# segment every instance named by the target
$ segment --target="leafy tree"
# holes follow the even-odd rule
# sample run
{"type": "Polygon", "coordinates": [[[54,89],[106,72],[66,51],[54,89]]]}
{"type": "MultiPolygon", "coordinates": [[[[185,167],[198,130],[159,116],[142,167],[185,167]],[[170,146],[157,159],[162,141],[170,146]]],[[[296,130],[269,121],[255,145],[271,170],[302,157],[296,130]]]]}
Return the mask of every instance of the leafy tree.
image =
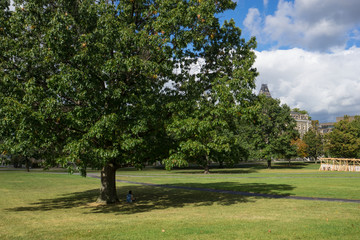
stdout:
{"type": "Polygon", "coordinates": [[[355,119],[351,122],[348,116],[344,116],[344,119],[339,122],[335,123],[333,131],[326,135],[326,141],[327,139],[326,147],[331,157],[350,158],[360,158],[360,116],[355,116],[355,119]]]}
{"type": "Polygon", "coordinates": [[[268,168],[271,168],[271,158],[280,158],[289,159],[295,155],[296,155],[296,148],[291,144],[291,140],[298,138],[299,134],[295,129],[296,123],[294,119],[290,115],[290,108],[286,105],[280,105],[280,100],[269,98],[263,95],[258,95],[258,104],[259,106],[255,126],[252,131],[253,142],[255,149],[254,157],[267,160],[268,168]]]}
{"type": "MultiPolygon", "coordinates": [[[[29,170],[29,157],[40,157],[43,150],[49,146],[49,139],[56,136],[49,133],[48,128],[44,127],[42,116],[30,106],[31,102],[38,110],[41,106],[37,100],[40,94],[39,89],[34,88],[35,76],[44,77],[49,73],[46,62],[40,52],[37,40],[43,36],[34,30],[34,25],[30,24],[23,15],[10,11],[10,1],[1,1],[0,8],[0,82],[1,93],[0,102],[0,112],[1,118],[0,123],[1,127],[0,132],[0,145],[1,151],[12,155],[11,159],[16,165],[25,162],[27,170],[29,170]]],[[[18,12],[25,12],[24,8],[17,7],[18,12]]]]}
{"type": "Polygon", "coordinates": [[[305,110],[300,110],[299,108],[295,108],[293,109],[292,110],[292,111],[303,114],[307,114],[309,113],[305,110]]]}
{"type": "Polygon", "coordinates": [[[247,157],[248,153],[245,147],[245,143],[242,138],[237,123],[240,119],[245,119],[248,115],[247,111],[251,111],[250,99],[252,95],[251,91],[255,87],[254,80],[257,75],[256,71],[252,66],[256,57],[252,49],[256,47],[255,38],[247,42],[240,37],[241,33],[240,29],[236,27],[233,20],[220,27],[219,23],[214,24],[209,28],[210,35],[204,45],[196,51],[201,50],[200,57],[197,62],[200,72],[192,73],[185,69],[181,69],[181,76],[187,76],[180,80],[175,87],[178,89],[177,102],[169,107],[174,114],[167,129],[169,134],[177,142],[167,161],[167,166],[184,165],[194,162],[204,167],[205,173],[209,173],[209,166],[211,162],[224,162],[231,165],[247,157]]]}
{"type": "MultiPolygon", "coordinates": [[[[66,166],[68,162],[74,162],[85,176],[87,167],[101,169],[101,185],[99,200],[109,203],[118,201],[115,183],[115,173],[117,168],[130,165],[140,167],[146,162],[154,161],[167,156],[166,149],[173,143],[166,137],[164,128],[165,122],[169,115],[164,106],[175,99],[171,97],[172,91],[164,86],[171,80],[176,83],[185,83],[186,76],[174,73],[175,68],[189,69],[205,52],[204,48],[210,39],[215,39],[217,34],[210,31],[219,24],[215,15],[236,6],[231,0],[188,1],[182,0],[144,0],[122,1],[94,0],[65,0],[49,1],[29,0],[25,1],[17,0],[15,6],[15,11],[10,12],[8,6],[9,1],[1,5],[0,38],[0,82],[1,148],[11,153],[42,157],[50,165],[60,163],[66,166]]],[[[187,78],[189,86],[194,83],[193,79],[187,78]]]]}
{"type": "MultiPolygon", "coordinates": [[[[296,152],[298,157],[303,158],[309,157],[308,156],[308,150],[309,146],[301,139],[299,138],[295,140],[292,140],[290,144],[296,147],[296,152]]],[[[290,166],[290,162],[289,160],[289,164],[290,166]]]]}
{"type": "Polygon", "coordinates": [[[307,144],[307,155],[311,158],[315,160],[315,164],[317,161],[318,157],[320,157],[323,153],[323,136],[313,127],[306,132],[303,137],[303,141],[307,144]]]}

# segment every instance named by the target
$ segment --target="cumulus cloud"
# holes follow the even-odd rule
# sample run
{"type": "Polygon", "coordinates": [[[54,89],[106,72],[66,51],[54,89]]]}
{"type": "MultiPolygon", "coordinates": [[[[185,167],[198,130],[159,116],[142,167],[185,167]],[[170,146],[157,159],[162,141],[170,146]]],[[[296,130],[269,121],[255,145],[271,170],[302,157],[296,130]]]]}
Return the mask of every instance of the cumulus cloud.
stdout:
{"type": "Polygon", "coordinates": [[[337,116],[350,115],[360,115],[360,77],[360,48],[353,48],[346,50],[330,53],[311,52],[296,48],[288,50],[280,50],[256,52],[257,58],[255,65],[260,74],[257,80],[257,86],[260,87],[262,83],[267,83],[271,93],[274,98],[278,98],[292,108],[298,108],[307,110],[312,118],[325,122],[333,122],[337,116]]]}
{"type": "Polygon", "coordinates": [[[261,34],[262,28],[261,23],[262,25],[262,21],[260,13],[258,9],[256,8],[250,8],[248,12],[247,16],[243,23],[245,27],[249,30],[252,36],[260,36],[261,34]]]}
{"type": "Polygon", "coordinates": [[[340,48],[345,48],[350,35],[358,33],[360,26],[360,1],[356,0],[348,0],[344,1],[334,0],[296,0],[292,1],[279,0],[276,12],[272,15],[268,15],[262,18],[260,14],[254,15],[257,12],[253,9],[249,9],[246,19],[244,21],[244,26],[252,33],[258,33],[257,37],[262,40],[266,39],[269,42],[276,43],[278,47],[282,46],[291,47],[300,47],[309,50],[328,51],[340,48]],[[261,28],[261,33],[258,32],[261,28]]]}

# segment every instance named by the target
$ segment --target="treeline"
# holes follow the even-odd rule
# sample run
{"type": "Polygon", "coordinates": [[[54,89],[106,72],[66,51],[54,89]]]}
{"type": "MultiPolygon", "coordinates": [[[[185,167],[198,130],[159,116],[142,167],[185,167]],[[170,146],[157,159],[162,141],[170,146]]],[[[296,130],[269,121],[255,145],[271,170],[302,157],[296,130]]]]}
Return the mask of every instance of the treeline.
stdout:
{"type": "Polygon", "coordinates": [[[321,134],[318,130],[318,123],[313,120],[313,125],[311,129],[306,133],[304,135],[303,139],[299,139],[293,143],[296,144],[298,156],[303,158],[307,157],[313,160],[317,161],[318,158],[324,156],[324,157],[345,158],[360,158],[360,116],[355,116],[352,121],[349,116],[344,116],[344,120],[342,120],[334,124],[334,129],[330,132],[325,134],[321,134]]]}

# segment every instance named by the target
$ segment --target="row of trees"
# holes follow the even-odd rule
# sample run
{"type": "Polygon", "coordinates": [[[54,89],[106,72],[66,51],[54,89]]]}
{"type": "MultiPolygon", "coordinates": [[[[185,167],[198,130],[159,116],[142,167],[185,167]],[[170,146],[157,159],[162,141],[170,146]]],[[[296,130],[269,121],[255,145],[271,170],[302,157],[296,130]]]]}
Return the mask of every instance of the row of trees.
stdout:
{"type": "Polygon", "coordinates": [[[297,155],[300,157],[308,157],[316,161],[321,156],[341,158],[360,158],[360,116],[355,116],[352,121],[349,116],[345,116],[344,119],[334,124],[334,127],[332,131],[326,134],[321,134],[318,130],[318,122],[313,120],[313,126],[308,132],[304,134],[303,139],[299,139],[293,140],[293,144],[296,145],[297,151],[297,155]]]}
{"type": "Polygon", "coordinates": [[[230,165],[249,158],[266,159],[270,167],[272,158],[291,158],[297,151],[291,140],[298,138],[298,133],[294,130],[295,122],[290,116],[290,109],[277,100],[253,94],[257,72],[253,66],[255,55],[253,50],[256,46],[255,38],[246,41],[241,37],[241,31],[232,20],[220,25],[217,15],[225,10],[235,8],[235,3],[230,0],[161,0],[110,1],[106,0],[58,0],[48,1],[34,0],[17,0],[14,11],[10,10],[10,1],[0,1],[0,149],[5,154],[20,156],[26,159],[44,159],[47,166],[75,164],[84,176],[88,167],[101,169],[101,185],[99,201],[110,203],[118,201],[116,193],[115,176],[116,169],[130,165],[140,168],[146,163],[162,161],[170,168],[194,162],[203,166],[208,173],[210,161],[230,165]],[[199,71],[193,71],[196,65],[199,71]]]}

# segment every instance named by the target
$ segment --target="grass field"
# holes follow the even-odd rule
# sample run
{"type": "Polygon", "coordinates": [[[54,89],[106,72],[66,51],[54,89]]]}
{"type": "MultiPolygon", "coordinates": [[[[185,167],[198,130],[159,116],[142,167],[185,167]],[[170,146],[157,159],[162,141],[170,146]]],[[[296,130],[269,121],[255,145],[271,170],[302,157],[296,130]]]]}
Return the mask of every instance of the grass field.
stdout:
{"type": "MultiPolygon", "coordinates": [[[[0,171],[0,239],[360,239],[360,203],[353,203],[263,198],[202,191],[158,187],[117,182],[118,193],[122,200],[120,204],[105,206],[95,204],[99,189],[100,181],[91,177],[83,178],[76,175],[58,174],[54,172],[32,171],[28,173],[21,171],[0,171]],[[125,203],[124,199],[128,190],[132,190],[139,201],[132,204],[125,203]]],[[[245,165],[239,168],[225,169],[213,169],[210,175],[201,174],[201,169],[179,169],[168,172],[160,169],[146,168],[142,171],[127,169],[117,172],[117,179],[144,183],[163,184],[175,187],[188,187],[226,190],[295,196],[352,199],[360,199],[360,174],[345,172],[318,172],[318,165],[310,164],[299,164],[289,168],[285,165],[275,165],[274,169],[268,170],[260,166],[245,165]]]]}

